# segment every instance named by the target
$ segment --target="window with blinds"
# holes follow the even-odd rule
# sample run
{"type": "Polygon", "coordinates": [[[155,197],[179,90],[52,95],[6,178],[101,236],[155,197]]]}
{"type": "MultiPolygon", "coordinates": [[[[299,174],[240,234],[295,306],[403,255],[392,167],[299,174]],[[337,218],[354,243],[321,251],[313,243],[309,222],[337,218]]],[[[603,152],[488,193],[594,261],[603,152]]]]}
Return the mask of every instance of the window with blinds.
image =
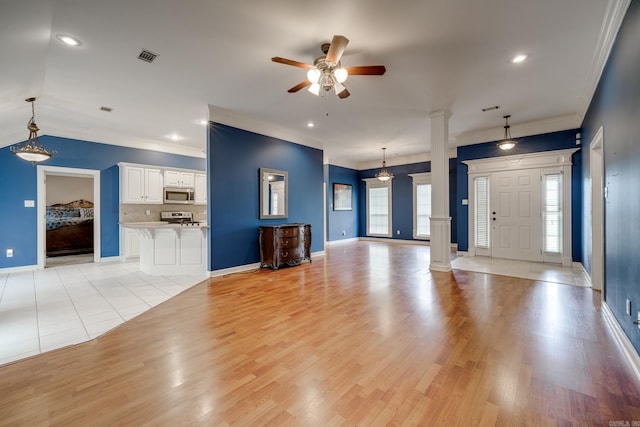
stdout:
{"type": "Polygon", "coordinates": [[[561,237],[562,229],[562,176],[559,172],[552,174],[545,174],[543,182],[544,194],[543,220],[544,234],[544,251],[550,253],[560,253],[562,248],[562,241],[561,237]]]}
{"type": "Polygon", "coordinates": [[[474,184],[475,204],[474,208],[475,230],[475,247],[489,248],[489,236],[489,176],[480,176],[478,177],[474,178],[474,184]]]}
{"type": "Polygon", "coordinates": [[[416,213],[415,211],[416,219],[416,236],[421,237],[430,237],[430,227],[431,205],[431,184],[417,184],[415,196],[416,198],[416,213]]]}
{"type": "Polygon", "coordinates": [[[390,217],[389,188],[385,186],[386,187],[376,187],[368,188],[368,207],[367,211],[368,217],[368,235],[377,235],[390,236],[390,217]]]}

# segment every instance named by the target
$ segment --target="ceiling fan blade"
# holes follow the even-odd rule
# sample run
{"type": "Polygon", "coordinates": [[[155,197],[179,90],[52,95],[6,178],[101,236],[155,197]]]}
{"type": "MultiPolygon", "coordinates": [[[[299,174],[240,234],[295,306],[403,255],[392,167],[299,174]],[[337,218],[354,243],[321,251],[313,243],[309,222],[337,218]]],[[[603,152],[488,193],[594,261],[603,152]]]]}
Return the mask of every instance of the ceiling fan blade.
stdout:
{"type": "Polygon", "coordinates": [[[348,71],[349,76],[356,75],[383,75],[386,71],[385,66],[348,66],[344,68],[348,71]]]}
{"type": "Polygon", "coordinates": [[[338,94],[338,96],[340,99],[344,99],[350,96],[350,92],[346,88],[338,94]]]}
{"type": "Polygon", "coordinates": [[[311,84],[312,83],[308,80],[305,80],[293,87],[288,90],[289,93],[294,93],[302,89],[311,84]]]}
{"type": "Polygon", "coordinates": [[[339,35],[334,35],[328,51],[326,57],[326,61],[337,65],[340,60],[349,41],[346,37],[339,35]]]}
{"type": "Polygon", "coordinates": [[[282,64],[294,66],[306,69],[308,69],[312,68],[312,65],[293,60],[288,59],[280,57],[272,57],[271,59],[273,62],[282,63],[282,64]]]}

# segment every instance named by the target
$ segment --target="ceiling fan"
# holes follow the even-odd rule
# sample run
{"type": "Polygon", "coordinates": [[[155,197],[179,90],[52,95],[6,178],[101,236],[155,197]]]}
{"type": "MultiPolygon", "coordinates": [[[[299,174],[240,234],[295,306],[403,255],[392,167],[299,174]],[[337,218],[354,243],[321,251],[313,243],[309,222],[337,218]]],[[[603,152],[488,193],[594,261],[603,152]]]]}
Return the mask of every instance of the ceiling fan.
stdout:
{"type": "Polygon", "coordinates": [[[376,66],[347,66],[343,67],[340,60],[349,41],[346,37],[339,35],[334,35],[331,43],[326,43],[322,44],[321,49],[324,55],[317,57],[312,64],[305,63],[280,57],[274,57],[270,59],[275,62],[307,69],[307,78],[303,81],[288,90],[289,93],[294,93],[308,86],[310,92],[316,95],[320,95],[320,90],[329,91],[333,89],[338,97],[342,99],[349,97],[350,93],[343,84],[350,75],[382,75],[386,72],[386,68],[380,65],[376,66]]]}

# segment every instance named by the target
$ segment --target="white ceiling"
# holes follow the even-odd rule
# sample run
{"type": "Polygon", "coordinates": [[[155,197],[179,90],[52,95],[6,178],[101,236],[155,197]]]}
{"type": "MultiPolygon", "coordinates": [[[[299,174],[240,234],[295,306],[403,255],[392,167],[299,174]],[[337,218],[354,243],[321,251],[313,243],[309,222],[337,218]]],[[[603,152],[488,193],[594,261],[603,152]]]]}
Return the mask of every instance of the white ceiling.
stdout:
{"type": "Polygon", "coordinates": [[[213,120],[324,149],[328,162],[357,168],[370,162],[379,163],[382,146],[388,147],[389,162],[419,158],[429,151],[429,113],[443,109],[451,111],[450,128],[452,146],[500,139],[504,114],[512,114],[512,136],[579,127],[629,0],[359,0],[344,1],[260,0],[227,1],[215,0],[0,0],[0,147],[26,139],[30,107],[23,99],[36,96],[36,120],[43,134],[202,156],[206,142],[206,128],[197,122],[208,118],[210,105],[213,120]],[[320,54],[320,43],[329,41],[335,33],[351,39],[342,60],[344,65],[386,65],[385,76],[352,76],[345,83],[352,95],[343,101],[331,93],[318,98],[304,90],[292,95],[285,91],[305,78],[305,70],[271,62],[273,55],[310,63],[320,54]],[[62,33],[78,37],[83,45],[73,48],[60,44],[55,35],[62,33]],[[142,48],[160,54],[152,65],[136,59],[142,48]],[[527,53],[530,59],[516,66],[509,61],[517,53],[527,53]],[[498,104],[501,109],[485,112],[481,109],[498,104]],[[101,105],[114,108],[111,113],[100,112],[101,105]],[[170,140],[172,133],[182,137],[178,142],[170,140]],[[308,120],[317,125],[307,129],[308,120]]]}

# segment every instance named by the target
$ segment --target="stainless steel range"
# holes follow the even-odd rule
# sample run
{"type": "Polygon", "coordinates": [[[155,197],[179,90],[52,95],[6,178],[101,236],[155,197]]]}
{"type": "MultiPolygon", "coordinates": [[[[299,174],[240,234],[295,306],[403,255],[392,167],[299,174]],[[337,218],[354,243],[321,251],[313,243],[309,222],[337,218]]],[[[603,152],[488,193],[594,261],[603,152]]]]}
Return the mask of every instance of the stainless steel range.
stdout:
{"type": "Polygon", "coordinates": [[[161,214],[161,220],[166,221],[170,223],[174,223],[179,224],[183,226],[196,226],[200,224],[200,221],[194,220],[192,212],[180,211],[176,212],[166,211],[162,211],[161,214]]]}

